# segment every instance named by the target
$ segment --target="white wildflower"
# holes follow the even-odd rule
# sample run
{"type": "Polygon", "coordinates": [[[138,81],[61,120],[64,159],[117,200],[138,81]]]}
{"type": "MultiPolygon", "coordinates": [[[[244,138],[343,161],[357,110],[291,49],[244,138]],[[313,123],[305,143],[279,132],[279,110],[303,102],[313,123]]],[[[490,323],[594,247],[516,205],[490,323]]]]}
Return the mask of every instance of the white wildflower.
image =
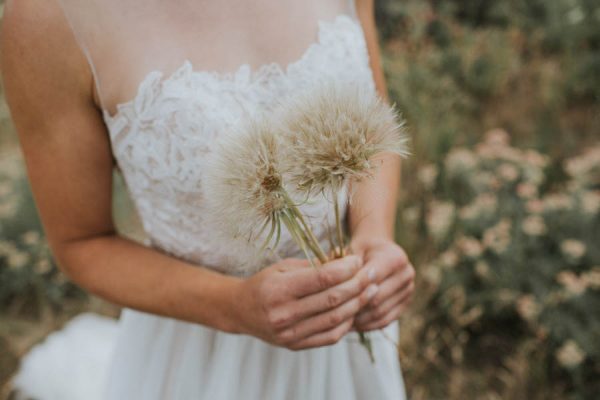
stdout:
{"type": "Polygon", "coordinates": [[[364,91],[353,85],[330,84],[322,86],[316,93],[312,91],[307,95],[291,98],[289,103],[284,103],[281,118],[286,140],[285,149],[290,162],[290,182],[303,192],[316,193],[324,193],[337,192],[348,182],[372,176],[379,156],[385,153],[393,153],[402,156],[408,155],[408,138],[405,133],[404,124],[395,108],[388,105],[374,93],[364,91]]]}
{"type": "Polygon", "coordinates": [[[582,294],[586,291],[587,287],[585,280],[577,276],[574,272],[570,271],[561,271],[557,276],[557,280],[565,289],[569,294],[573,296],[577,296],[582,294]]]}
{"type": "Polygon", "coordinates": [[[511,224],[512,226],[510,219],[505,218],[500,220],[496,225],[486,230],[483,235],[483,243],[485,247],[490,249],[496,253],[500,254],[504,253],[507,249],[511,242],[511,234],[510,236],[511,224]]]}
{"type": "Polygon", "coordinates": [[[483,247],[479,240],[475,238],[471,237],[460,237],[457,241],[457,247],[461,250],[463,254],[470,258],[476,258],[480,256],[483,251],[483,247]]]}
{"type": "Polygon", "coordinates": [[[564,256],[571,260],[576,262],[584,256],[587,250],[586,245],[582,242],[578,240],[574,239],[565,239],[560,245],[560,249],[564,256]]]}
{"type": "Polygon", "coordinates": [[[541,311],[541,307],[532,295],[528,294],[519,297],[516,302],[516,308],[518,313],[524,320],[529,321],[535,320],[541,311]]]}
{"type": "Polygon", "coordinates": [[[446,158],[445,163],[445,167],[450,175],[457,175],[466,171],[469,171],[475,167],[477,163],[477,160],[475,156],[470,150],[463,148],[453,148],[449,153],[446,158]]]}
{"type": "Polygon", "coordinates": [[[555,355],[560,365],[566,368],[573,368],[578,366],[586,359],[586,354],[574,340],[569,339],[557,350],[555,355]]]}
{"type": "Polygon", "coordinates": [[[455,212],[455,208],[453,204],[449,202],[437,201],[432,201],[427,216],[426,222],[429,231],[434,238],[439,241],[444,239],[452,225],[454,221],[455,212]]]}
{"type": "Polygon", "coordinates": [[[539,236],[543,235],[547,232],[547,228],[543,218],[538,215],[533,215],[525,218],[522,224],[522,229],[527,235],[532,236],[539,236]]]}
{"type": "Polygon", "coordinates": [[[432,164],[429,164],[422,167],[418,172],[418,176],[421,183],[427,191],[433,188],[436,179],[438,175],[438,170],[436,166],[432,164]]]}

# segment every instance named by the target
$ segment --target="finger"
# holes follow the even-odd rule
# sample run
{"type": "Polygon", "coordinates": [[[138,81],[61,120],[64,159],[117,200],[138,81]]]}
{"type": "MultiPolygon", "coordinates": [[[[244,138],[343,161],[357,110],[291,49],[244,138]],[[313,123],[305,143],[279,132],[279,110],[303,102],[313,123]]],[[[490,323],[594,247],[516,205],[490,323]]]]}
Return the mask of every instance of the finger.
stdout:
{"type": "Polygon", "coordinates": [[[281,331],[297,323],[302,320],[331,310],[360,295],[372,281],[373,273],[363,268],[350,279],[324,291],[304,297],[294,301],[289,301],[272,311],[271,316],[274,328],[281,331]]]}
{"type": "Polygon", "coordinates": [[[298,321],[334,309],[349,300],[360,295],[374,280],[374,271],[364,268],[362,268],[350,279],[329,289],[304,297],[294,303],[290,304],[294,311],[295,321],[290,322],[298,321]]]}
{"type": "Polygon", "coordinates": [[[310,262],[308,259],[292,258],[286,258],[279,263],[278,262],[277,269],[280,272],[289,272],[298,269],[302,269],[310,266],[310,262]]]}
{"type": "Polygon", "coordinates": [[[358,296],[351,299],[339,306],[333,309],[302,321],[297,324],[290,326],[279,334],[279,340],[283,343],[293,343],[318,333],[328,331],[334,328],[350,318],[353,318],[360,309],[374,296],[377,291],[377,285],[371,284],[358,296]]]}
{"type": "Polygon", "coordinates": [[[335,344],[347,333],[352,326],[353,322],[353,318],[350,318],[331,330],[323,332],[321,332],[301,340],[287,347],[293,350],[299,350],[324,346],[335,344]]]}
{"type": "Polygon", "coordinates": [[[411,268],[403,268],[380,283],[380,289],[377,295],[368,304],[374,308],[385,302],[388,298],[397,294],[398,292],[403,290],[411,284],[414,280],[414,270],[411,268]]]}
{"type": "Polygon", "coordinates": [[[359,270],[362,266],[362,259],[355,255],[350,255],[327,263],[322,266],[315,268],[305,268],[292,271],[288,274],[290,294],[298,298],[328,289],[352,278],[359,270]]]}
{"type": "Polygon", "coordinates": [[[384,317],[395,307],[411,298],[413,292],[412,283],[407,287],[391,296],[378,306],[371,309],[368,308],[357,315],[355,319],[355,326],[361,327],[373,321],[375,321],[384,317]]]}
{"type": "Polygon", "coordinates": [[[392,263],[387,259],[383,259],[380,257],[375,257],[369,260],[365,263],[365,267],[374,267],[376,274],[376,282],[380,283],[399,270],[405,270],[409,264],[408,258],[402,249],[398,249],[399,253],[392,263]]]}
{"type": "Polygon", "coordinates": [[[384,317],[380,319],[367,324],[363,327],[361,327],[360,331],[365,332],[384,328],[390,324],[398,319],[403,312],[407,309],[410,304],[409,302],[403,302],[395,307],[384,317]]]}

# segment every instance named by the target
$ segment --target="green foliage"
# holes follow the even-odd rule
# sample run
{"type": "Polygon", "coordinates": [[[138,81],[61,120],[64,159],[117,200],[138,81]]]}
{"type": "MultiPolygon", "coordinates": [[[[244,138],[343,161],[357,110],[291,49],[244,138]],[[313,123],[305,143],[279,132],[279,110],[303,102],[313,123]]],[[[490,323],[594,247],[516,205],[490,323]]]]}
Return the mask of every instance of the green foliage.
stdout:
{"type": "Polygon", "coordinates": [[[420,171],[421,190],[414,206],[404,211],[404,227],[410,231],[421,229],[423,242],[430,245],[429,251],[437,255],[422,271],[430,288],[425,327],[448,332],[457,339],[441,344],[438,350],[440,356],[473,364],[511,357],[516,349],[532,342],[543,350],[546,382],[564,382],[563,390],[574,398],[592,398],[600,389],[597,377],[600,372],[600,313],[600,265],[600,143],[583,154],[566,160],[562,167],[566,182],[547,185],[548,158],[533,150],[522,150],[509,146],[507,134],[497,129],[473,149],[456,147],[436,164],[424,166],[420,171]],[[491,336],[503,346],[487,348],[491,336]],[[481,353],[485,351],[489,359],[481,360],[481,353]]]}
{"type": "Polygon", "coordinates": [[[2,152],[0,159],[0,313],[38,314],[48,305],[59,309],[63,300],[68,297],[81,297],[84,293],[67,281],[54,263],[47,245],[44,239],[32,197],[27,183],[19,153],[2,152]]]}

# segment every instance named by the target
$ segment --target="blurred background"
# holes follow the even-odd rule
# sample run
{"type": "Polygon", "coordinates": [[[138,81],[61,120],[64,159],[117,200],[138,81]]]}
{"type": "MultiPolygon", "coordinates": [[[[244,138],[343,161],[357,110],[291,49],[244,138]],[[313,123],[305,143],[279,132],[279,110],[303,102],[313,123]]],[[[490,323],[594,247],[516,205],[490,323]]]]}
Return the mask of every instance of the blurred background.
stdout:
{"type": "MultiPolygon", "coordinates": [[[[412,309],[401,320],[400,356],[410,399],[600,399],[600,1],[596,0],[377,0],[377,18],[390,96],[407,119],[413,141],[413,155],[403,166],[403,192],[398,210],[397,238],[411,256],[418,270],[418,287],[412,309]]],[[[17,368],[20,356],[71,317],[85,310],[116,316],[119,309],[79,290],[58,271],[47,247],[30,191],[19,145],[0,89],[0,398],[8,394],[8,380],[17,368]]],[[[121,233],[139,240],[141,232],[120,176],[115,173],[114,215],[121,233]]]]}

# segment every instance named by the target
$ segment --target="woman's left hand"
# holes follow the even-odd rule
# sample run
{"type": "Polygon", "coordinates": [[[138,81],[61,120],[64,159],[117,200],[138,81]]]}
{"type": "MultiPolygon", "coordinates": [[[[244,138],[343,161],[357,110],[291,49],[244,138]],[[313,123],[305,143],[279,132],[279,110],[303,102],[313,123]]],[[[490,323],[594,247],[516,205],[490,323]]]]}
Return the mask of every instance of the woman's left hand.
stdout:
{"type": "Polygon", "coordinates": [[[415,271],[406,254],[400,246],[390,239],[368,239],[351,243],[351,252],[362,256],[366,268],[372,268],[374,276],[374,282],[378,284],[379,288],[378,292],[355,318],[354,327],[355,331],[364,332],[383,328],[399,318],[411,302],[414,289],[414,283],[415,271]]]}

